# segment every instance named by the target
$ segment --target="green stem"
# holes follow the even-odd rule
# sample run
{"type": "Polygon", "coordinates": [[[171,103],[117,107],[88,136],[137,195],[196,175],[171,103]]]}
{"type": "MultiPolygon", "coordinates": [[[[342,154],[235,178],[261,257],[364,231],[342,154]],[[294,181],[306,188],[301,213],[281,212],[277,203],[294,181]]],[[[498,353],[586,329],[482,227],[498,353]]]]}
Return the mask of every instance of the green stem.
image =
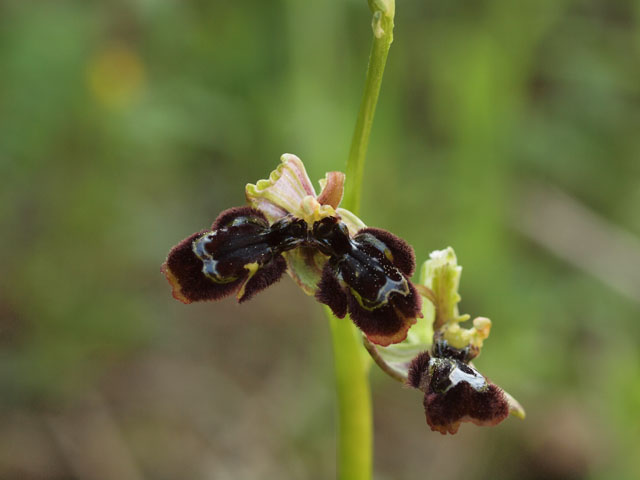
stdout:
{"type": "Polygon", "coordinates": [[[374,32],[373,42],[371,48],[363,95],[352,139],[346,170],[346,181],[344,198],[342,203],[343,207],[357,214],[359,213],[365,160],[376,107],[389,48],[393,40],[393,21],[395,10],[394,0],[369,0],[370,6],[373,13],[372,25],[374,32]]]}
{"type": "MultiPolygon", "coordinates": [[[[342,480],[369,480],[372,475],[372,450],[373,446],[371,397],[368,375],[369,358],[363,348],[361,332],[347,319],[337,319],[326,309],[330,322],[333,342],[339,422],[338,455],[338,478],[342,480]]],[[[365,82],[365,86],[347,163],[345,193],[342,206],[357,214],[359,210],[365,159],[388,51],[393,38],[393,19],[395,11],[394,0],[368,0],[373,14],[372,24],[374,35],[365,82]]]]}
{"type": "Polygon", "coordinates": [[[348,318],[339,319],[332,315],[330,309],[325,309],[329,317],[333,342],[338,408],[338,478],[342,480],[369,480],[372,474],[372,449],[373,445],[372,428],[372,412],[367,359],[362,352],[361,333],[348,318]]]}

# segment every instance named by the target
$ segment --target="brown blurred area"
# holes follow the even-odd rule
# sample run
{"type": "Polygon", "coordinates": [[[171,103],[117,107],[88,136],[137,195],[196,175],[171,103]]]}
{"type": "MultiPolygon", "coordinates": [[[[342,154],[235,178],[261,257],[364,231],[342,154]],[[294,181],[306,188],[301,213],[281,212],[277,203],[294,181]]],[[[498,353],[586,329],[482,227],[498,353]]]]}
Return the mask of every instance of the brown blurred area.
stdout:
{"type": "MultiPolygon", "coordinates": [[[[174,300],[159,267],[173,244],[211,223],[221,210],[244,203],[244,184],[267,177],[285,151],[302,157],[314,182],[329,170],[343,170],[360,97],[371,32],[365,0],[310,2],[300,0],[223,2],[216,0],[40,1],[0,0],[0,368],[0,479],[40,480],[239,479],[333,479],[336,441],[332,354],[327,323],[318,305],[287,278],[240,307],[231,299],[214,304],[184,306],[174,300]]],[[[527,420],[510,419],[494,429],[463,425],[456,436],[443,436],[427,429],[420,393],[402,387],[376,370],[372,372],[376,479],[640,479],[640,175],[640,2],[634,0],[410,1],[397,2],[396,27],[366,166],[362,217],[367,224],[390,230],[413,244],[420,264],[432,250],[453,246],[463,267],[461,311],[492,318],[494,327],[476,366],[525,405],[527,420]]]]}

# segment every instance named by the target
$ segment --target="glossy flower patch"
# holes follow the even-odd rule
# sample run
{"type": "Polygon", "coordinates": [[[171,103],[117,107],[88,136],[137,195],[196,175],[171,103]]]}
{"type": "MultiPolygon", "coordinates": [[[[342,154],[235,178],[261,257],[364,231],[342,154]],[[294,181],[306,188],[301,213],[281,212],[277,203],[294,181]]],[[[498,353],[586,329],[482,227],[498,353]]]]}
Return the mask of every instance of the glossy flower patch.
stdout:
{"type": "Polygon", "coordinates": [[[217,300],[236,292],[238,301],[243,302],[280,279],[286,270],[304,291],[330,307],[338,317],[343,318],[347,313],[372,343],[383,345],[403,341],[410,327],[421,314],[422,299],[409,279],[415,268],[414,251],[406,242],[384,230],[366,227],[362,221],[352,213],[339,207],[343,192],[344,174],[330,171],[321,183],[322,191],[317,195],[299,158],[293,155],[283,155],[281,165],[266,179],[246,186],[246,197],[251,206],[232,208],[221,213],[210,230],[200,231],[188,237],[171,250],[162,269],[173,288],[173,296],[184,303],[207,300],[217,300]]]}
{"type": "Polygon", "coordinates": [[[409,330],[405,340],[385,347],[366,343],[367,349],[375,362],[391,377],[422,391],[427,423],[434,431],[455,434],[462,423],[469,422],[478,425],[497,425],[510,414],[522,419],[525,415],[524,409],[513,397],[485,377],[470,362],[478,356],[490,332],[491,322],[487,317],[476,317],[468,328],[459,324],[470,320],[470,315],[459,313],[458,305],[461,299],[458,291],[462,269],[457,263],[455,252],[450,248],[433,252],[421,268],[420,281],[414,288],[426,299],[423,303],[422,316],[409,330]]]}
{"type": "Polygon", "coordinates": [[[313,225],[311,238],[321,252],[330,257],[323,269],[316,297],[320,302],[329,306],[337,317],[342,318],[348,313],[357,326],[362,330],[371,342],[381,345],[387,345],[404,340],[410,327],[421,314],[422,299],[409,279],[415,268],[415,259],[413,250],[406,242],[386,231],[372,228],[365,228],[350,236],[347,226],[336,217],[327,217],[313,225]]]}
{"type": "Polygon", "coordinates": [[[339,207],[343,192],[344,174],[330,171],[321,182],[321,194],[317,194],[300,159],[294,155],[284,154],[280,165],[268,178],[246,186],[247,206],[224,210],[210,228],[194,233],[171,249],[162,269],[172,288],[174,297],[184,303],[220,299],[234,293],[241,303],[278,281],[286,271],[305,292],[329,307],[337,318],[350,317],[363,333],[365,346],[376,363],[392,377],[423,392],[426,421],[433,431],[454,434],[464,421],[480,425],[497,425],[510,414],[524,419],[524,410],[516,400],[481,374],[470,362],[479,355],[490,332],[491,320],[477,316],[470,326],[461,326],[472,317],[459,313],[458,305],[461,298],[458,292],[461,270],[452,248],[433,252],[421,268],[420,282],[414,285],[410,279],[415,270],[415,252],[408,243],[388,231],[368,227],[353,213],[339,207]]]}
{"type": "Polygon", "coordinates": [[[249,207],[237,207],[222,212],[214,222],[211,229],[198,232],[186,238],[171,250],[162,269],[173,289],[173,296],[184,303],[206,300],[217,300],[237,291],[238,302],[243,302],[281,278],[287,267],[282,253],[306,241],[307,235],[307,224],[302,220],[287,216],[270,225],[262,213],[249,207]]]}
{"type": "Polygon", "coordinates": [[[467,352],[449,348],[449,353],[440,352],[437,357],[426,351],[416,357],[411,364],[408,376],[409,385],[424,392],[424,405],[427,424],[436,432],[455,434],[462,422],[469,422],[483,426],[495,425],[507,418],[509,411],[509,404],[505,393],[468,363],[467,352]]]}

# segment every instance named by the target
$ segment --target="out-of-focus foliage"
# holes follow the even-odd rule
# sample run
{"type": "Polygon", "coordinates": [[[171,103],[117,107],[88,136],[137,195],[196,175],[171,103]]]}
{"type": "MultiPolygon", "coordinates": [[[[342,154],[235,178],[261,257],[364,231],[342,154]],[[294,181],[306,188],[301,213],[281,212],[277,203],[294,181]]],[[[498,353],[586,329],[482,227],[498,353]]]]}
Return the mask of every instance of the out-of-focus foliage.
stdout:
{"type": "MultiPolygon", "coordinates": [[[[287,280],[240,308],[230,300],[215,304],[185,306],[174,301],[158,269],[170,247],[190,232],[208,225],[222,209],[243,203],[244,184],[264,177],[287,151],[303,158],[313,179],[343,167],[359,101],[371,33],[367,3],[359,0],[314,2],[301,0],[224,2],[216,0],[46,1],[3,0],[0,9],[0,477],[28,479],[329,478],[334,474],[333,384],[327,326],[319,307],[287,280]]],[[[509,420],[494,430],[466,426],[451,439],[432,433],[424,422],[421,396],[374,373],[376,468],[378,479],[459,478],[631,479],[640,477],[640,307],[637,298],[623,297],[602,281],[519,233],[522,199],[535,185],[552,184],[633,237],[640,233],[640,2],[628,0],[404,0],[397,2],[396,28],[369,153],[362,217],[368,225],[386,228],[414,244],[419,263],[433,250],[452,245],[464,270],[461,292],[464,311],[484,312],[494,323],[477,366],[526,405],[527,421],[509,420]]],[[[550,231],[594,257],[617,249],[589,232],[550,231]]],[[[525,210],[544,224],[548,206],[525,210]]]]}

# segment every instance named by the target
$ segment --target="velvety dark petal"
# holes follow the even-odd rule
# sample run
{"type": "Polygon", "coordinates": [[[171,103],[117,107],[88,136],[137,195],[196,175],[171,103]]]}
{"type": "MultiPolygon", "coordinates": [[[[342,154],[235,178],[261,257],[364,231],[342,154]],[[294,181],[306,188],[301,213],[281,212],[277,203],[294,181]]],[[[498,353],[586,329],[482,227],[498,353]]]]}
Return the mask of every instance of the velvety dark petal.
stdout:
{"type": "MultiPolygon", "coordinates": [[[[367,336],[371,342],[384,346],[404,340],[411,325],[415,323],[417,317],[421,316],[421,297],[403,272],[412,272],[414,266],[413,251],[406,243],[387,232],[376,229],[364,229],[352,239],[346,224],[333,217],[326,217],[314,223],[310,238],[318,250],[332,259],[323,272],[323,280],[327,284],[317,298],[324,303],[330,304],[336,292],[343,291],[347,298],[347,309],[354,322],[367,336]],[[394,260],[398,261],[400,265],[395,265],[394,260]],[[389,248],[388,243],[394,248],[389,248]]],[[[340,304],[341,314],[344,307],[340,304]]]]}
{"type": "Polygon", "coordinates": [[[186,304],[196,301],[211,300],[216,300],[229,295],[238,289],[243,280],[242,278],[229,283],[215,283],[202,273],[203,263],[193,252],[192,243],[195,239],[208,232],[206,230],[193,234],[172,248],[161,270],[173,288],[172,295],[178,300],[186,304]]]}
{"type": "Polygon", "coordinates": [[[382,242],[390,252],[391,256],[389,259],[398,269],[408,277],[412,276],[415,270],[415,254],[413,248],[404,240],[383,229],[373,228],[368,227],[357,232],[355,238],[356,240],[364,238],[367,233],[373,236],[382,242]]]}
{"type": "Polygon", "coordinates": [[[422,317],[422,297],[418,294],[414,285],[409,281],[407,281],[409,289],[409,294],[404,296],[399,294],[392,295],[391,299],[394,306],[404,317],[411,318],[422,317]]]}
{"type": "Polygon", "coordinates": [[[429,385],[425,385],[425,381],[428,382],[428,370],[430,358],[431,358],[429,352],[425,351],[414,358],[411,363],[408,372],[408,377],[407,384],[416,389],[426,390],[429,385]]]}
{"type": "Polygon", "coordinates": [[[247,217],[254,217],[257,222],[262,224],[264,228],[268,228],[269,224],[263,213],[251,207],[234,207],[223,211],[217,217],[212,226],[212,230],[216,230],[232,223],[236,218],[244,216],[247,217]]]}
{"type": "Polygon", "coordinates": [[[426,392],[424,399],[424,403],[427,422],[431,429],[444,434],[448,433],[455,434],[462,422],[471,422],[477,425],[486,426],[496,425],[505,419],[509,412],[509,405],[502,390],[494,384],[489,383],[487,388],[481,391],[476,390],[468,382],[460,382],[444,393],[426,392]]]}
{"type": "Polygon", "coordinates": [[[252,298],[256,294],[281,279],[282,275],[285,273],[287,266],[285,259],[280,255],[275,257],[272,261],[257,270],[246,282],[241,288],[238,295],[238,302],[241,303],[252,298]]]}
{"type": "Polygon", "coordinates": [[[416,317],[405,317],[393,304],[393,299],[387,304],[375,309],[371,310],[364,309],[357,300],[351,293],[347,292],[348,309],[351,317],[354,322],[365,334],[370,342],[383,346],[387,346],[393,343],[399,343],[405,339],[410,328],[416,321],[416,317]]]}
{"type": "Polygon", "coordinates": [[[334,315],[339,318],[344,318],[347,312],[347,297],[335,276],[333,270],[329,264],[325,264],[315,297],[319,302],[325,304],[330,307],[334,315]]]}

